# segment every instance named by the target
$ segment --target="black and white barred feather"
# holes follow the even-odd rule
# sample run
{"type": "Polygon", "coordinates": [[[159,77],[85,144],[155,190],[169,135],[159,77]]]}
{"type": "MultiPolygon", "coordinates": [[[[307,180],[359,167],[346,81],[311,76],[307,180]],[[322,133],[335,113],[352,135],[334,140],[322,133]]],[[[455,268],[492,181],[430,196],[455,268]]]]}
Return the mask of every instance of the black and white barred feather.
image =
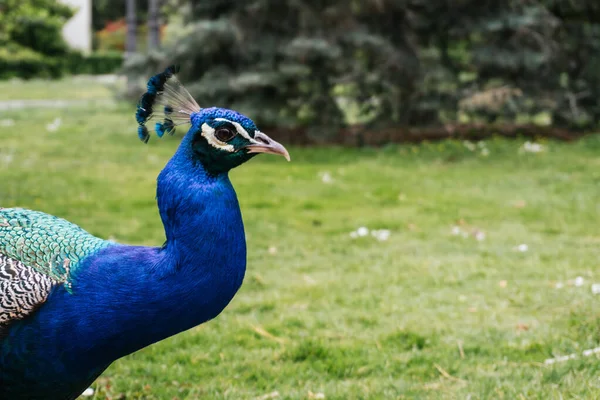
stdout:
{"type": "Polygon", "coordinates": [[[51,278],[47,275],[39,272],[33,268],[26,265],[7,256],[0,254],[0,328],[15,320],[22,319],[37,309],[47,298],[53,286],[60,283],[51,278]]]}

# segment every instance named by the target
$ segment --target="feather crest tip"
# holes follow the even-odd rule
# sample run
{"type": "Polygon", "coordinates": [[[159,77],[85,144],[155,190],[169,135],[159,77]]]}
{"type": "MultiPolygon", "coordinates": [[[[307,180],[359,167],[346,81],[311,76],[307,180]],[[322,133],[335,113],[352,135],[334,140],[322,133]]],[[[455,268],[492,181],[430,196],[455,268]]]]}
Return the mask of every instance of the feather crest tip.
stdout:
{"type": "Polygon", "coordinates": [[[156,122],[154,127],[158,137],[162,137],[166,133],[172,135],[174,134],[176,126],[191,123],[190,119],[191,115],[197,112],[201,109],[197,103],[186,89],[179,81],[175,75],[180,69],[176,66],[170,66],[161,73],[155,75],[150,78],[147,84],[147,90],[141,97],[138,103],[136,113],[136,120],[138,123],[138,136],[144,143],[148,142],[150,136],[146,124],[153,118],[162,119],[162,121],[156,122]],[[154,113],[155,110],[165,115],[158,117],[154,113]]]}

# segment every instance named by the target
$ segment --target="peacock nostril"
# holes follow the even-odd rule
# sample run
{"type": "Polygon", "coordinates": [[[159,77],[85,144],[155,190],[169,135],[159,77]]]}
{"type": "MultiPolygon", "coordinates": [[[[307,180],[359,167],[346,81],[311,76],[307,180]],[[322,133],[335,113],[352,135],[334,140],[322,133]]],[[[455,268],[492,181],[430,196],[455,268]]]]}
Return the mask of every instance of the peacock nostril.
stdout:
{"type": "Polygon", "coordinates": [[[264,144],[270,144],[270,142],[265,138],[260,136],[256,136],[255,139],[257,141],[264,144]]]}

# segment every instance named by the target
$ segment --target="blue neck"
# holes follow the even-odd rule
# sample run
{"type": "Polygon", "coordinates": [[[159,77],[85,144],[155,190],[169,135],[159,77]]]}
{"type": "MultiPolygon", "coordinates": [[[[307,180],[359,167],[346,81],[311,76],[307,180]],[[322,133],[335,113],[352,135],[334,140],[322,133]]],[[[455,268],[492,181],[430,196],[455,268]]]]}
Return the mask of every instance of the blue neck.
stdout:
{"type": "Polygon", "coordinates": [[[205,269],[211,267],[205,262],[216,263],[214,259],[207,260],[207,255],[229,255],[242,245],[245,259],[245,238],[241,214],[236,194],[226,173],[211,175],[194,156],[187,136],[176,153],[158,177],[157,192],[158,207],[165,231],[166,239],[163,249],[165,256],[164,264],[157,266],[163,274],[183,269],[205,269]]]}
{"type": "MultiPolygon", "coordinates": [[[[157,178],[157,200],[166,235],[165,245],[161,248],[140,248],[125,246],[117,247],[105,258],[99,257],[98,262],[103,263],[103,268],[110,264],[111,256],[121,259],[123,252],[133,257],[131,269],[136,271],[127,274],[127,287],[134,285],[138,288],[134,295],[120,300],[124,304],[143,303],[128,316],[120,314],[121,326],[131,326],[131,337],[118,333],[122,340],[122,354],[115,354],[119,357],[172,335],[191,328],[217,316],[230,301],[241,285],[245,273],[246,261],[246,243],[241,213],[236,195],[227,174],[210,175],[193,155],[189,135],[182,142],[177,152],[157,178]]],[[[118,268],[123,271],[122,259],[118,268]]],[[[109,346],[116,348],[113,341],[109,346]]]]}

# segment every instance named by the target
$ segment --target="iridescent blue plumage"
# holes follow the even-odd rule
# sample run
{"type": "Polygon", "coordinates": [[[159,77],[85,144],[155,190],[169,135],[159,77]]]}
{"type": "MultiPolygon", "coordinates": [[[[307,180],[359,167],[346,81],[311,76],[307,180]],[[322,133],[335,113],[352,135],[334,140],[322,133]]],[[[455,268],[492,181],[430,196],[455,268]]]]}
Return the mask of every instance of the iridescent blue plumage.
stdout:
{"type": "Polygon", "coordinates": [[[165,118],[163,122],[157,122],[155,126],[156,132],[159,137],[161,137],[166,133],[170,134],[174,134],[175,128],[175,126],[172,120],[168,118],[165,118]]]}
{"type": "MultiPolygon", "coordinates": [[[[143,140],[149,137],[145,124],[163,97],[173,108],[162,108],[171,119],[192,124],[177,150],[157,179],[157,201],[166,236],[165,245],[158,247],[131,246],[106,242],[91,236],[75,226],[41,213],[17,211],[33,220],[28,226],[44,225],[43,229],[33,231],[21,230],[18,224],[0,219],[0,399],[56,400],[75,399],[113,361],[158,341],[216,317],[230,301],[241,285],[246,267],[246,246],[242,218],[235,192],[228,177],[228,171],[262,152],[289,156],[283,147],[258,130],[250,119],[234,111],[215,108],[200,109],[181,85],[175,91],[169,84],[174,78],[170,69],[151,78],[136,114],[139,135],[143,140]],[[53,260],[54,251],[69,262],[63,265],[46,265],[44,260],[53,260]],[[27,286],[30,293],[13,290],[27,286]]],[[[167,132],[164,122],[160,130],[167,132]]]]}

